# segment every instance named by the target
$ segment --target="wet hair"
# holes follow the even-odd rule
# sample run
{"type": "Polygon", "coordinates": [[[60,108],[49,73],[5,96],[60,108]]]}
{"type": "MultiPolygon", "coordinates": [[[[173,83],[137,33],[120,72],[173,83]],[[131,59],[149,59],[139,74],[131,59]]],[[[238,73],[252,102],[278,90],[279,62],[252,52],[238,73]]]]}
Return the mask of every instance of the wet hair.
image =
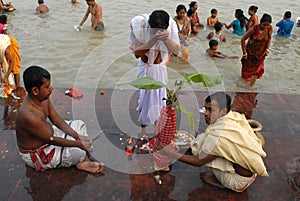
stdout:
{"type": "Polygon", "coordinates": [[[222,29],[222,23],[218,22],[214,25],[214,28],[217,33],[218,32],[222,29]]]}
{"type": "Polygon", "coordinates": [[[44,2],[44,0],[38,0],[38,4],[43,4],[44,2]]]}
{"type": "Polygon", "coordinates": [[[217,13],[217,11],[214,7],[212,10],[211,8],[211,14],[216,13],[217,13]]]}
{"type": "Polygon", "coordinates": [[[183,11],[187,12],[186,7],[184,5],[180,4],[179,4],[176,9],[176,13],[178,13],[182,10],[185,10],[183,11]]]}
{"type": "Polygon", "coordinates": [[[242,10],[240,9],[236,9],[235,11],[236,17],[240,22],[240,26],[243,28],[245,25],[245,21],[246,23],[247,19],[244,15],[242,10]]]}
{"type": "Polygon", "coordinates": [[[0,23],[2,24],[6,24],[7,20],[7,16],[5,15],[1,15],[0,18],[0,23]]]}
{"type": "Polygon", "coordinates": [[[218,45],[218,41],[214,39],[211,39],[209,42],[209,47],[212,48],[214,46],[218,45]]]}
{"type": "Polygon", "coordinates": [[[191,1],[189,5],[190,8],[194,8],[195,4],[197,4],[197,2],[195,1],[191,1]]]}
{"type": "Polygon", "coordinates": [[[213,101],[211,100],[215,100],[218,104],[220,110],[223,110],[225,107],[227,110],[227,114],[231,109],[231,97],[227,94],[224,92],[217,92],[213,94],[208,96],[205,100],[206,103],[211,102],[213,101]]]}
{"type": "Polygon", "coordinates": [[[264,14],[263,15],[260,20],[260,24],[261,23],[267,22],[272,23],[272,19],[271,15],[270,15],[266,13],[264,14]]]}
{"type": "Polygon", "coordinates": [[[253,11],[255,14],[257,12],[258,8],[259,7],[253,5],[249,7],[249,10],[253,11]]]}
{"type": "Polygon", "coordinates": [[[44,82],[43,78],[51,80],[51,76],[49,72],[45,69],[41,67],[37,66],[30,66],[24,71],[23,76],[23,80],[25,88],[28,93],[31,93],[31,89],[34,87],[36,87],[40,88],[44,83],[44,82]]]}
{"type": "Polygon", "coordinates": [[[194,8],[190,8],[187,12],[187,16],[189,16],[189,17],[193,15],[195,13],[195,9],[194,8]]]}
{"type": "Polygon", "coordinates": [[[166,11],[162,10],[156,10],[152,12],[149,18],[149,23],[151,28],[166,29],[168,28],[169,24],[169,19],[170,19],[169,15],[166,11]]]}
{"type": "Polygon", "coordinates": [[[286,11],[284,15],[286,18],[291,18],[291,11],[286,11]]]}

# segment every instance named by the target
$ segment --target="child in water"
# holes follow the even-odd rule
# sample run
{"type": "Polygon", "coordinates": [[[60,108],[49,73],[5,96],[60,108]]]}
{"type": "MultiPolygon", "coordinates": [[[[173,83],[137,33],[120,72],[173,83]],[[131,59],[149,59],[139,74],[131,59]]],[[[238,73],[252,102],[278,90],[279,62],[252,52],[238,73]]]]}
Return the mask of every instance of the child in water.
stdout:
{"type": "Polygon", "coordinates": [[[215,27],[214,26],[218,21],[219,23],[219,18],[218,20],[217,15],[218,14],[217,10],[213,8],[212,10],[211,8],[211,16],[207,18],[207,25],[211,27],[215,27]]]}
{"type": "Polygon", "coordinates": [[[209,40],[214,39],[221,42],[226,42],[226,37],[223,33],[222,35],[221,29],[222,31],[222,24],[219,22],[217,22],[214,26],[215,32],[210,32],[207,36],[206,38],[209,40]]]}
{"type": "Polygon", "coordinates": [[[206,51],[206,54],[210,57],[214,57],[223,59],[227,58],[232,59],[237,59],[240,57],[236,56],[229,56],[225,55],[222,53],[217,51],[218,47],[218,41],[214,39],[213,39],[209,41],[209,47],[206,51]]]}

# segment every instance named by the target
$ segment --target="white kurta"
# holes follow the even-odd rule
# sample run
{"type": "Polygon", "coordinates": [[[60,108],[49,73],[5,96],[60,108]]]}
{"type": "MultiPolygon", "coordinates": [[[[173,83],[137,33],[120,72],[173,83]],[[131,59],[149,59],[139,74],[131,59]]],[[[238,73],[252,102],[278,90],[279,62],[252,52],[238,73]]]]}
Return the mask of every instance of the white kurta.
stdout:
{"type": "MultiPolygon", "coordinates": [[[[137,77],[139,78],[147,76],[151,77],[156,80],[167,84],[168,79],[167,76],[167,70],[165,65],[169,60],[169,52],[167,47],[163,42],[159,41],[147,52],[148,62],[144,63],[140,58],[139,60],[137,77]],[[161,64],[154,64],[154,61],[157,56],[158,52],[160,52],[162,60],[161,64]]],[[[137,110],[139,113],[139,119],[138,119],[141,124],[148,125],[152,124],[158,119],[160,112],[161,108],[167,104],[162,99],[167,97],[167,93],[165,88],[155,90],[140,90],[138,105],[137,110]]],[[[131,30],[129,39],[128,41],[132,50],[136,49],[135,44],[135,40],[137,40],[143,44],[150,40],[150,26],[148,22],[150,16],[146,14],[142,14],[135,17],[131,20],[130,25],[131,30]]],[[[170,40],[175,43],[179,45],[178,29],[174,20],[170,18],[169,25],[167,31],[169,32],[170,40]]]]}

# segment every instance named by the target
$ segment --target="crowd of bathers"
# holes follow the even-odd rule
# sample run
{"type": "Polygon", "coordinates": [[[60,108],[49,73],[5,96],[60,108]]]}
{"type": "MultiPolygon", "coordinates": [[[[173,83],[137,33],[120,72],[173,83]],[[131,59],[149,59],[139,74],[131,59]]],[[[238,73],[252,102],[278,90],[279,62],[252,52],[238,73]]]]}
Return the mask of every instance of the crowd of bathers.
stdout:
{"type": "MultiPolygon", "coordinates": [[[[250,81],[250,86],[253,86],[254,82],[264,74],[264,58],[268,55],[273,28],[272,27],[272,18],[270,14],[264,13],[260,20],[258,16],[257,17],[258,6],[252,4],[248,9],[249,18],[246,17],[242,9],[235,9],[234,15],[235,17],[231,23],[223,23],[218,17],[218,9],[212,8],[210,12],[211,14],[207,19],[205,23],[200,22],[197,10],[199,4],[195,1],[190,1],[188,8],[184,4],[179,4],[176,9],[176,15],[174,19],[177,25],[181,48],[180,58],[185,61],[189,61],[190,57],[188,48],[189,38],[201,31],[204,26],[214,28],[214,31],[209,32],[206,37],[209,41],[209,47],[206,51],[207,56],[211,57],[237,59],[241,57],[237,56],[229,56],[218,51],[218,46],[220,42],[227,42],[226,34],[222,33],[222,28],[232,29],[234,34],[241,37],[241,47],[243,54],[241,59],[242,63],[242,78],[247,81],[250,81]]],[[[277,31],[277,35],[281,37],[290,37],[295,23],[291,18],[292,14],[291,11],[286,11],[283,16],[283,19],[276,23],[277,31]]],[[[300,18],[297,18],[297,27],[300,27],[300,18]]]]}

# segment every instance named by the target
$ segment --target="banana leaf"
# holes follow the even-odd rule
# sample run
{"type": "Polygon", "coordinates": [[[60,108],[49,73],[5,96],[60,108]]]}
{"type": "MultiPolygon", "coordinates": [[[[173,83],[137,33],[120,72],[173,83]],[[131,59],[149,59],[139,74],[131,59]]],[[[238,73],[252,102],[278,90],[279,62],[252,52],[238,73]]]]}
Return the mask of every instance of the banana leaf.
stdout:
{"type": "Polygon", "coordinates": [[[194,118],[193,114],[182,107],[181,105],[177,104],[176,103],[175,107],[177,110],[185,114],[189,124],[192,128],[194,131],[195,129],[195,125],[194,118]]]}
{"type": "Polygon", "coordinates": [[[214,87],[214,86],[222,83],[222,76],[218,75],[210,74],[206,73],[208,74],[200,73],[190,74],[186,73],[183,79],[184,81],[189,83],[191,82],[198,83],[202,83],[203,87],[207,88],[208,87],[214,87]]]}
{"type": "Polygon", "coordinates": [[[151,90],[152,89],[158,89],[164,87],[168,87],[165,84],[159,81],[157,81],[150,77],[144,77],[140,78],[137,78],[137,79],[130,82],[120,84],[118,85],[123,85],[128,84],[139,89],[151,90]]]}

